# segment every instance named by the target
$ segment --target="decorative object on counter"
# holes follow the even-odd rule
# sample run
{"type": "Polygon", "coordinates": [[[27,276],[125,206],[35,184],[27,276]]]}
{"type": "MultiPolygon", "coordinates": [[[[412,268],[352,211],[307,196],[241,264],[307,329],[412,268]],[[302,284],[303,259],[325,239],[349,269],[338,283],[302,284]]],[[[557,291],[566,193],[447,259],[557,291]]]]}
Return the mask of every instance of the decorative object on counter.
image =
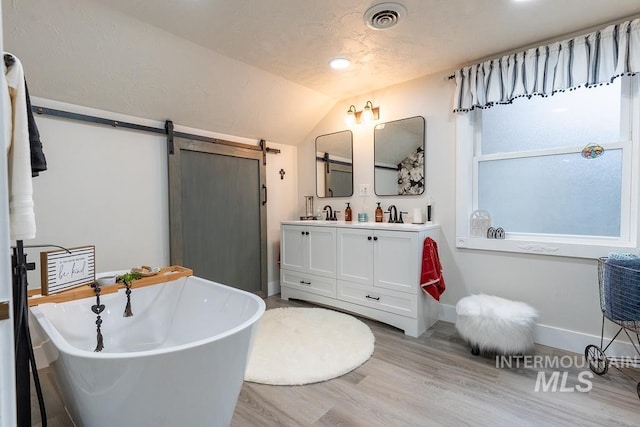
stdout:
{"type": "Polygon", "coordinates": [[[130,271],[130,272],[122,274],[117,277],[117,282],[119,283],[123,283],[126,281],[130,283],[143,277],[140,273],[132,271],[130,271]]]}
{"type": "Polygon", "coordinates": [[[53,294],[84,285],[90,284],[95,281],[95,246],[91,245],[62,250],[57,250],[40,253],[41,266],[41,289],[42,295],[49,295],[53,294]]]}
{"type": "Polygon", "coordinates": [[[140,267],[135,267],[131,269],[131,273],[136,273],[140,275],[140,277],[146,277],[155,275],[161,270],[157,267],[152,267],[144,265],[140,267]]]}
{"type": "Polygon", "coordinates": [[[505,239],[505,232],[503,228],[501,227],[496,228],[492,227],[490,227],[487,231],[487,235],[486,237],[490,239],[505,239]]]}
{"type": "Polygon", "coordinates": [[[320,382],[346,374],[366,362],[371,356],[374,350],[374,336],[367,325],[353,316],[324,308],[285,307],[267,310],[259,321],[253,347],[249,356],[244,381],[274,385],[299,385],[320,382]]]}
{"type": "Polygon", "coordinates": [[[368,222],[368,214],[366,213],[358,213],[358,222],[368,222]]]}
{"type": "Polygon", "coordinates": [[[428,197],[427,208],[427,223],[431,223],[432,221],[432,201],[431,196],[428,197]]]}
{"type": "Polygon", "coordinates": [[[305,218],[303,219],[312,219],[314,216],[314,210],[313,206],[314,202],[314,196],[310,195],[311,196],[305,196],[305,218]]]}
{"type": "Polygon", "coordinates": [[[97,283],[101,286],[108,285],[112,285],[116,283],[118,276],[115,274],[110,274],[108,275],[104,275],[97,277],[96,278],[97,283]]]}
{"type": "Polygon", "coordinates": [[[95,313],[97,317],[95,322],[97,330],[97,343],[94,352],[100,352],[104,349],[103,336],[101,332],[101,328],[102,320],[100,314],[105,310],[105,305],[100,303],[100,286],[97,282],[93,282],[91,286],[94,288],[96,299],[96,303],[90,309],[95,313]]]}
{"type": "Polygon", "coordinates": [[[478,209],[472,212],[470,221],[470,225],[471,237],[488,237],[488,231],[491,226],[491,216],[489,212],[485,210],[478,209]]]}
{"type": "Polygon", "coordinates": [[[421,208],[413,208],[413,214],[412,223],[415,224],[423,224],[422,213],[422,212],[421,208]]]}
{"type": "Polygon", "coordinates": [[[345,210],[345,221],[347,222],[351,222],[352,220],[352,209],[349,202],[346,203],[347,206],[345,210]]]}
{"type": "Polygon", "coordinates": [[[132,310],[131,307],[131,285],[129,281],[125,279],[123,281],[126,288],[126,292],[125,290],[127,300],[124,312],[123,313],[123,317],[129,317],[133,316],[132,310]]]}
{"type": "Polygon", "coordinates": [[[284,178],[285,173],[286,173],[284,169],[280,169],[280,171],[278,172],[280,175],[281,176],[281,180],[285,179],[284,178]]]}
{"type": "Polygon", "coordinates": [[[381,207],[381,202],[377,202],[377,207],[375,211],[375,222],[383,222],[383,211],[381,207]]]}

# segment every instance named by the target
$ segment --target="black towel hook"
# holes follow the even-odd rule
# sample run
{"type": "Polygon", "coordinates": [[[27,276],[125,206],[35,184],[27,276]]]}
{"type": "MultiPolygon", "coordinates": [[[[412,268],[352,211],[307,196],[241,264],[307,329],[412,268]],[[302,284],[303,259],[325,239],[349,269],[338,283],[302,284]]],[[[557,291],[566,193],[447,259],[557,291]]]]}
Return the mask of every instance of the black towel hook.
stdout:
{"type": "Polygon", "coordinates": [[[6,53],[4,55],[4,62],[6,67],[8,67],[12,66],[15,62],[15,58],[13,55],[6,53]]]}

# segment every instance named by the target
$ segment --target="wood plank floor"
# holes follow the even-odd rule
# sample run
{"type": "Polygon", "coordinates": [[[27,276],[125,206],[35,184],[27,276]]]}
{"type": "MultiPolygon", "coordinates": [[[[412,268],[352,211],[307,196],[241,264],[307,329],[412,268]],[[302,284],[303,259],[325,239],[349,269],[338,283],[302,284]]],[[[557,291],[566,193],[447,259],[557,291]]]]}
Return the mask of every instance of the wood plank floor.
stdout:
{"type": "MultiPolygon", "coordinates": [[[[370,360],[347,375],[325,382],[303,386],[273,386],[244,382],[231,425],[235,427],[254,426],[541,426],[640,426],[640,402],[635,388],[640,377],[638,369],[620,370],[612,367],[605,375],[586,379],[592,381],[593,387],[589,392],[534,391],[539,371],[545,371],[547,382],[555,369],[531,366],[533,359],[529,359],[529,366],[506,368],[497,368],[495,357],[487,355],[475,357],[458,336],[454,324],[439,322],[419,338],[407,337],[398,329],[367,319],[362,319],[372,330],[376,338],[375,351],[370,360]]],[[[533,354],[537,356],[564,357],[563,361],[577,361],[578,365],[558,369],[567,375],[566,388],[587,386],[578,377],[582,371],[588,371],[582,356],[538,345],[533,354]]],[[[48,369],[41,371],[50,426],[72,426],[65,413],[48,369]]],[[[283,301],[277,295],[266,299],[267,308],[294,306],[301,307],[313,305],[298,301],[283,301]]],[[[38,425],[37,400],[32,398],[34,425],[38,425]]]]}

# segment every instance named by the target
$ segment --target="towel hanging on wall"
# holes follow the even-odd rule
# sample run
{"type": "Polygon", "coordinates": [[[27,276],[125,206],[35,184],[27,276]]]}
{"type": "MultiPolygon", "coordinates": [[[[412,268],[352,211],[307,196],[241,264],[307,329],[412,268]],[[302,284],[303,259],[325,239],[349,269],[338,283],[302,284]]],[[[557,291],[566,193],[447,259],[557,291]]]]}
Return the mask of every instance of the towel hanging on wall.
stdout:
{"type": "Polygon", "coordinates": [[[25,84],[23,68],[19,60],[12,55],[13,61],[8,67],[5,53],[5,72],[3,76],[4,82],[0,86],[2,91],[3,115],[8,166],[10,226],[11,240],[22,240],[35,238],[36,232],[31,166],[31,157],[28,128],[28,120],[25,84]]]}
{"type": "Polygon", "coordinates": [[[423,290],[434,298],[439,301],[440,296],[445,292],[445,283],[442,271],[442,267],[439,258],[437,245],[435,241],[428,236],[423,243],[423,251],[421,275],[420,283],[423,290]]]}

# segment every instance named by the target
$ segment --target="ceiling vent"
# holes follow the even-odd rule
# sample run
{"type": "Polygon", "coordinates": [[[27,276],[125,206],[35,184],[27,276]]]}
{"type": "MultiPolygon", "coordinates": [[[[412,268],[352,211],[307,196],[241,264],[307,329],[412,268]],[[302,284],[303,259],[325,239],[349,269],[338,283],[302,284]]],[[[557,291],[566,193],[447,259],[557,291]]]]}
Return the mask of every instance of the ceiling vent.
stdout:
{"type": "Polygon", "coordinates": [[[399,21],[406,16],[407,12],[406,8],[402,4],[388,2],[390,3],[381,3],[373,6],[366,11],[364,15],[364,20],[369,27],[376,30],[383,30],[391,28],[398,24],[399,21]]]}

